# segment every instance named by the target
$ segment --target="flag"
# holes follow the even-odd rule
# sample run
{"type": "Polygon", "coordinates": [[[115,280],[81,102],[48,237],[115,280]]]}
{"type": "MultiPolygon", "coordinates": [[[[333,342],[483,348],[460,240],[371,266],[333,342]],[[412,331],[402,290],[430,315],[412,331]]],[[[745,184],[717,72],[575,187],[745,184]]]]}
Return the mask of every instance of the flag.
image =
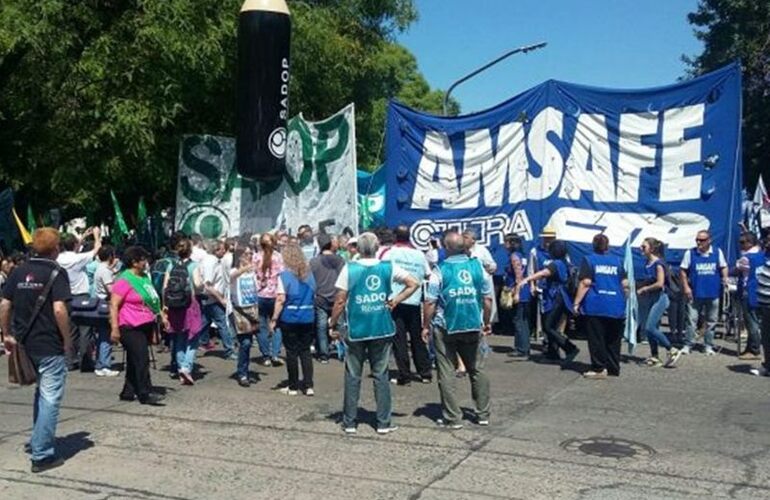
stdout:
{"type": "Polygon", "coordinates": [[[761,206],[766,209],[770,209],[770,197],[764,184],[762,176],[760,174],[758,181],[755,191],[753,201],[755,204],[761,206]]]}
{"type": "Polygon", "coordinates": [[[29,232],[19,217],[15,209],[16,208],[12,208],[12,213],[20,234],[25,245],[29,245],[32,241],[32,238],[29,232]]]}
{"type": "Polygon", "coordinates": [[[630,235],[626,242],[625,251],[624,266],[627,274],[627,278],[629,286],[629,295],[626,304],[626,319],[624,336],[628,344],[629,354],[633,354],[637,341],[637,337],[638,305],[635,287],[634,267],[633,254],[631,248],[631,239],[630,235]]]}
{"type": "Polygon", "coordinates": [[[29,204],[27,208],[27,227],[30,233],[34,233],[34,232],[37,228],[36,220],[34,216],[31,204],[29,204]]]}
{"type": "Polygon", "coordinates": [[[116,197],[112,189],[110,192],[114,208],[115,215],[115,219],[113,227],[113,243],[116,244],[120,243],[129,231],[116,197]]]}
{"type": "Polygon", "coordinates": [[[137,216],[137,228],[141,229],[143,228],[147,218],[147,211],[143,196],[139,198],[137,216]]]}

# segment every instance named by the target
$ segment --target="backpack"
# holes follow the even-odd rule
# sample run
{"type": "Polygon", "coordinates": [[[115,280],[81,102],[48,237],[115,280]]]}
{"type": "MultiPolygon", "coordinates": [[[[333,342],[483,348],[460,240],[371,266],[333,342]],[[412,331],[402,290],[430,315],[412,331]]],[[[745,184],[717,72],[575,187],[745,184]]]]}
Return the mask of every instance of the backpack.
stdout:
{"type": "Polygon", "coordinates": [[[191,285],[190,274],[185,263],[181,262],[175,262],[169,272],[169,276],[163,296],[165,306],[171,309],[185,309],[191,305],[191,285]]]}
{"type": "Polygon", "coordinates": [[[165,275],[169,268],[179,259],[174,259],[167,257],[156,260],[152,265],[150,273],[153,286],[159,296],[163,296],[163,286],[165,275]]]}

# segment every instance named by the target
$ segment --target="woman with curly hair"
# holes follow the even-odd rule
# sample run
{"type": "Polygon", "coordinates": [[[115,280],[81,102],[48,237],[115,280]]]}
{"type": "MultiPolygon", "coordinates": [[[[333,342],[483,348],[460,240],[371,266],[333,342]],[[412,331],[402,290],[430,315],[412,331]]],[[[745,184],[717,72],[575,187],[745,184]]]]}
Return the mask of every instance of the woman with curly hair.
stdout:
{"type": "Polygon", "coordinates": [[[308,396],[314,396],[313,381],[313,366],[310,348],[314,339],[314,314],[315,280],[301,248],[296,244],[290,244],[283,249],[283,259],[285,270],[281,272],[276,291],[277,297],[269,328],[274,331],[279,324],[283,335],[283,341],[286,353],[286,363],[288,375],[288,385],[279,390],[288,395],[296,395],[300,389],[298,360],[302,365],[304,393],[308,396]]]}

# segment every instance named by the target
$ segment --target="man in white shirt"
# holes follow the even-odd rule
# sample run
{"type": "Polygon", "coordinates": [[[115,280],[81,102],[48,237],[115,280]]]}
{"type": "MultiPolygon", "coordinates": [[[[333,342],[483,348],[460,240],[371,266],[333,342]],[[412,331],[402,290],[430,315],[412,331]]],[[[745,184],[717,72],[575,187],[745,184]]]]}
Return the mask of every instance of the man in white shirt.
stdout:
{"type": "MultiPolygon", "coordinates": [[[[84,238],[93,234],[94,246],[90,251],[78,253],[82,247],[82,242],[77,236],[70,234],[63,235],[60,243],[62,250],[55,261],[67,272],[73,301],[89,299],[90,286],[86,270],[86,266],[93,261],[96,255],[101,248],[101,231],[99,227],[94,227],[84,233],[84,238]]],[[[82,363],[88,351],[88,345],[90,341],[89,333],[90,327],[78,327],[72,324],[72,334],[71,351],[66,353],[68,369],[73,370],[79,367],[84,370],[88,368],[86,364],[90,362],[82,363]]]]}
{"type": "Polygon", "coordinates": [[[210,340],[208,332],[211,322],[215,324],[220,335],[226,359],[237,359],[234,349],[233,338],[227,320],[227,287],[222,264],[222,259],[227,251],[224,242],[212,240],[207,245],[209,251],[199,264],[204,285],[205,293],[202,306],[203,320],[203,331],[200,337],[200,345],[207,345],[210,340]]]}
{"type": "MultiPolygon", "coordinates": [[[[490,288],[494,291],[494,283],[493,276],[497,269],[497,264],[489,251],[486,247],[477,244],[477,233],[473,230],[465,230],[462,234],[462,238],[471,258],[475,258],[479,260],[485,272],[485,281],[487,281],[490,288]]],[[[491,314],[490,316],[492,324],[497,322],[497,298],[493,291],[492,296],[491,314]]]]}
{"type": "MultiPolygon", "coordinates": [[[[421,304],[422,298],[421,287],[417,291],[392,310],[392,316],[395,323],[396,331],[394,339],[394,353],[398,370],[398,375],[396,382],[400,385],[409,385],[412,377],[410,369],[409,347],[411,347],[412,358],[419,378],[424,383],[430,383],[432,379],[432,371],[427,348],[421,337],[421,304]]],[[[395,230],[395,243],[383,257],[382,261],[391,261],[395,265],[405,270],[421,285],[430,274],[430,268],[423,252],[412,247],[410,243],[410,231],[408,226],[400,225],[395,230]]],[[[395,297],[403,290],[404,286],[395,281],[392,284],[391,297],[395,297]]]]}
{"type": "Polygon", "coordinates": [[[201,235],[197,233],[193,233],[191,236],[191,240],[193,245],[192,251],[190,259],[194,262],[200,263],[208,253],[204,247],[204,243],[203,239],[201,235]]]}

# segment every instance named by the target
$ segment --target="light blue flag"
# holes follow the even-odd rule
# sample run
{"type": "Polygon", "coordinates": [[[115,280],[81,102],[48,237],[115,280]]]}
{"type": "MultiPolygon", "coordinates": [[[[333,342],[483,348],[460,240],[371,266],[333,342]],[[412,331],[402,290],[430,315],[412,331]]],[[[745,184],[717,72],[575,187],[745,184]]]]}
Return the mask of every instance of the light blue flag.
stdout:
{"type": "Polygon", "coordinates": [[[626,319],[624,336],[628,344],[628,348],[629,354],[633,354],[637,341],[638,307],[638,303],[635,288],[634,265],[633,254],[631,248],[631,236],[626,240],[624,264],[629,285],[629,296],[626,302],[626,319]]]}

